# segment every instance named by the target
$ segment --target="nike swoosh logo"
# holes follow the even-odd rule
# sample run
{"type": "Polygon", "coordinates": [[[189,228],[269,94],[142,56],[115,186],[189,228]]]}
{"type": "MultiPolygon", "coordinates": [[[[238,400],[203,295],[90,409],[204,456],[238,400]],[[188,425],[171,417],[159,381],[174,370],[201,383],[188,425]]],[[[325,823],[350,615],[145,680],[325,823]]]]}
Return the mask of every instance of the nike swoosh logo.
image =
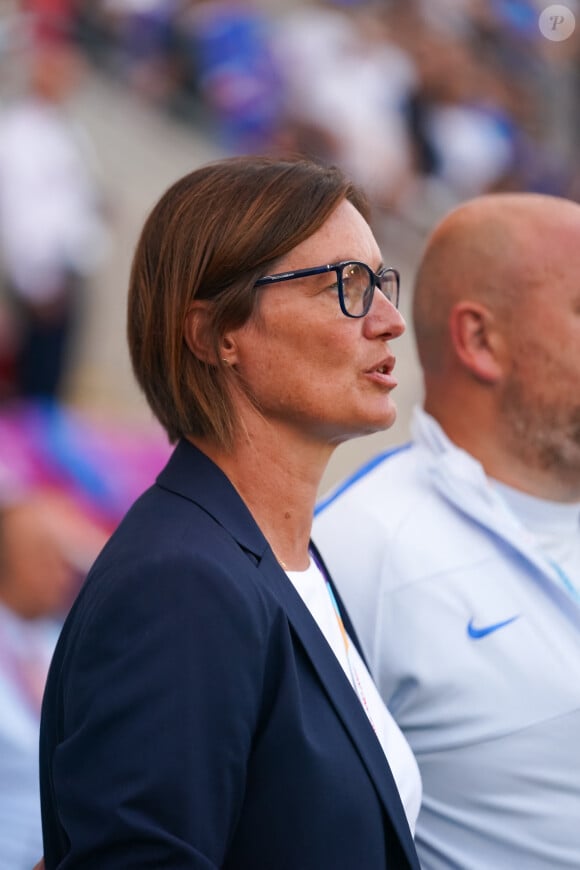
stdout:
{"type": "Polygon", "coordinates": [[[510,624],[519,618],[519,614],[499,622],[477,628],[473,623],[473,619],[468,623],[467,630],[468,636],[473,639],[480,639],[510,624]]]}

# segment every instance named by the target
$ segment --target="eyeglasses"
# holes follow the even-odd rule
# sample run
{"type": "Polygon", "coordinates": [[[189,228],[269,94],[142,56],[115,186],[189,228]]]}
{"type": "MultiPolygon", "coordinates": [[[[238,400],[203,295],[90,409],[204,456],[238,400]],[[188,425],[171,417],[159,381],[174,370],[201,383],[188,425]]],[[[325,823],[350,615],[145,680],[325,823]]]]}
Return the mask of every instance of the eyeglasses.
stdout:
{"type": "Polygon", "coordinates": [[[385,297],[393,306],[398,307],[400,279],[399,272],[393,268],[383,268],[376,274],[367,264],[357,261],[344,261],[338,263],[291,271],[262,277],[255,283],[256,287],[335,271],[337,279],[336,284],[341,311],[347,316],[354,318],[364,317],[370,309],[373,299],[375,287],[379,289],[385,297]]]}

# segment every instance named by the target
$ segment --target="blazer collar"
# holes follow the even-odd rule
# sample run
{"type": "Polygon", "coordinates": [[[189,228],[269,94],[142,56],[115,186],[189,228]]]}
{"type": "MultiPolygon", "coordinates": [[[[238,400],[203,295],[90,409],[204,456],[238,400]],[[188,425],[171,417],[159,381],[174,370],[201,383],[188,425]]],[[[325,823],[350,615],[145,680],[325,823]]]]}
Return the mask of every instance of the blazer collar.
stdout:
{"type": "Polygon", "coordinates": [[[374,784],[408,859],[409,868],[419,868],[414,846],[397,788],[378,740],[361,705],[345,677],[341,667],[313,618],[282,568],[247,507],[225,474],[202,452],[186,441],[180,441],[168,463],[156,480],[160,486],[194,502],[209,514],[235,538],[242,548],[253,555],[263,582],[280,603],[318,674],[323,688],[349,734],[374,784]]]}
{"type": "Polygon", "coordinates": [[[221,469],[200,450],[186,440],[181,440],[177,445],[166,466],[157,477],[158,485],[192,501],[210,515],[232,535],[243,549],[252,553],[257,562],[270,546],[257,525],[251,513],[233,485],[221,469]]]}

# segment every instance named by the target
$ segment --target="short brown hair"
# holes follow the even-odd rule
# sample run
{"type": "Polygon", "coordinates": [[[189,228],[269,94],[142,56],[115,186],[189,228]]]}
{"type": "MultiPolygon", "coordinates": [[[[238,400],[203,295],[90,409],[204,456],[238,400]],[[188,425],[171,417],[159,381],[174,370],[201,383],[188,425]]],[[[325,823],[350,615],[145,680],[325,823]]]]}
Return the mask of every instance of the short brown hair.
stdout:
{"type": "Polygon", "coordinates": [[[211,299],[213,303],[210,327],[217,360],[220,337],[228,330],[243,325],[254,312],[256,301],[255,281],[270,270],[277,260],[318,230],[342,200],[347,199],[368,219],[367,198],[335,167],[323,166],[305,159],[246,156],[223,159],[200,168],[175,182],[158,201],[146,221],[133,258],[128,297],[128,340],[134,374],[152,410],[173,441],[188,435],[207,437],[224,447],[231,446],[237,423],[223,367],[199,359],[189,350],[183,334],[188,311],[194,299],[211,299]]]}

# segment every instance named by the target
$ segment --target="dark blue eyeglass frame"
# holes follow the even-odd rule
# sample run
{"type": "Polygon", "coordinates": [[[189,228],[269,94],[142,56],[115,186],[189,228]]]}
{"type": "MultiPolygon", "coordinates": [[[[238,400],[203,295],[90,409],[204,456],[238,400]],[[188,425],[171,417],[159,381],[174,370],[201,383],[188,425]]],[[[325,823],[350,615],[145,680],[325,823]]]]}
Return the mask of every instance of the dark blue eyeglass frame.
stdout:
{"type": "Polygon", "coordinates": [[[257,280],[253,286],[257,287],[316,275],[334,271],[337,277],[337,285],[340,308],[344,315],[353,318],[358,318],[366,316],[372,304],[374,291],[377,287],[394,307],[398,309],[400,286],[400,273],[393,267],[384,267],[376,274],[367,264],[360,261],[350,260],[310,268],[297,270],[265,276],[257,280]],[[344,270],[348,265],[362,268],[368,274],[368,284],[362,296],[362,311],[358,313],[353,313],[348,310],[345,299],[345,292],[343,276],[344,270]]]}

